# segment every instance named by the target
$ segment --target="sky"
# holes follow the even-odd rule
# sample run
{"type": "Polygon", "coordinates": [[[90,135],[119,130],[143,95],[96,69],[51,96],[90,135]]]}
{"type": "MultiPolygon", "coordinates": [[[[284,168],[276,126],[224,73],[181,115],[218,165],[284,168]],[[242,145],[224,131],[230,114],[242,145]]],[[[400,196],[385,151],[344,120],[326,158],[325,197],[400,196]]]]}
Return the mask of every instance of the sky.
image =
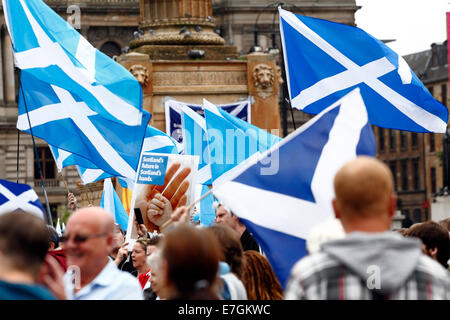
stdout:
{"type": "Polygon", "coordinates": [[[450,10],[450,0],[356,0],[356,4],[363,7],[355,13],[356,25],[373,36],[381,40],[392,39],[397,40],[388,44],[394,51],[403,56],[404,55],[430,49],[431,43],[441,43],[447,39],[446,28],[446,12],[450,10]]]}

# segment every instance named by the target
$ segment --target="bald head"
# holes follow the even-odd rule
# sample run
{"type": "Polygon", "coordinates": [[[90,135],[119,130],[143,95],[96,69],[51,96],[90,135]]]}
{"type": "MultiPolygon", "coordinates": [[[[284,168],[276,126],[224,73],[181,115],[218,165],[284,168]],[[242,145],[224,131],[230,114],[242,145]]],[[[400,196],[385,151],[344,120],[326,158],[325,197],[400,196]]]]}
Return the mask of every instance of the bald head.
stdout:
{"type": "Polygon", "coordinates": [[[81,284],[84,285],[88,283],[98,275],[108,262],[108,256],[111,251],[113,244],[114,222],[112,215],[103,209],[98,207],[87,207],[76,211],[70,217],[67,223],[65,234],[67,239],[63,244],[66,253],[68,266],[75,265],[79,267],[81,271],[81,284]]]}
{"type": "Polygon", "coordinates": [[[92,230],[100,233],[104,233],[113,234],[114,230],[114,220],[111,214],[105,210],[99,207],[87,207],[78,210],[71,215],[67,223],[81,223],[85,225],[89,225],[92,230]]]}
{"type": "Polygon", "coordinates": [[[336,197],[335,201],[341,216],[352,216],[355,218],[373,217],[387,213],[393,196],[393,180],[391,172],[387,166],[377,159],[366,157],[358,157],[344,165],[337,173],[334,181],[334,185],[336,197]]]}

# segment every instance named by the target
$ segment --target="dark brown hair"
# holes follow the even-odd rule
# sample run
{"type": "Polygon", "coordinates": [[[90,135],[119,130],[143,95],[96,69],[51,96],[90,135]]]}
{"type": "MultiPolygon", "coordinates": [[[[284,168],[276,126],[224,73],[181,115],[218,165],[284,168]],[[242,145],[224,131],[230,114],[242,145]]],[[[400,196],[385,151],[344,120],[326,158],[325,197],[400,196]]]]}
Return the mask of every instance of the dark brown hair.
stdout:
{"type": "Polygon", "coordinates": [[[34,215],[29,213],[16,211],[16,212],[0,215],[0,249],[5,257],[11,265],[15,269],[29,273],[35,277],[39,271],[47,253],[49,244],[49,235],[48,230],[43,220],[34,215]]]}
{"type": "Polygon", "coordinates": [[[416,224],[410,227],[410,229],[406,232],[405,236],[410,237],[416,237],[420,239],[427,249],[432,249],[437,248],[437,259],[440,264],[447,268],[447,263],[449,259],[449,235],[448,231],[444,229],[441,225],[433,221],[428,221],[416,224]]]}
{"type": "Polygon", "coordinates": [[[167,279],[169,283],[178,292],[170,299],[205,300],[214,300],[218,299],[216,288],[217,284],[218,266],[220,258],[220,249],[217,240],[209,233],[202,229],[198,229],[187,225],[183,225],[177,227],[166,234],[164,238],[162,253],[162,257],[167,263],[167,279]]]}
{"type": "Polygon", "coordinates": [[[243,248],[239,237],[236,231],[229,227],[224,225],[214,225],[206,229],[210,232],[216,237],[221,247],[223,256],[222,260],[226,262],[230,267],[231,271],[241,280],[242,274],[243,248]]]}
{"type": "Polygon", "coordinates": [[[244,259],[242,281],[246,289],[248,300],[281,300],[283,297],[283,290],[267,258],[256,251],[250,250],[244,252],[244,259]]]}

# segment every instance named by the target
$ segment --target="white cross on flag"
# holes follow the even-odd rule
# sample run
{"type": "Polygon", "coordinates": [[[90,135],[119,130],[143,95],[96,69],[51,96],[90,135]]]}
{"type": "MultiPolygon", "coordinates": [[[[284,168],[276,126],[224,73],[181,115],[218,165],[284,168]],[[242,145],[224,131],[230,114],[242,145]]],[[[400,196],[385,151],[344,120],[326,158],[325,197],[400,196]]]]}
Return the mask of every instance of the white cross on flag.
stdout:
{"type": "Polygon", "coordinates": [[[280,31],[282,38],[287,82],[292,106],[293,107],[315,115],[354,89],[358,87],[366,105],[370,123],[381,127],[418,132],[445,132],[448,119],[448,109],[432,96],[402,58],[383,43],[360,29],[355,27],[295,14],[279,8],[280,18],[280,31]]]}

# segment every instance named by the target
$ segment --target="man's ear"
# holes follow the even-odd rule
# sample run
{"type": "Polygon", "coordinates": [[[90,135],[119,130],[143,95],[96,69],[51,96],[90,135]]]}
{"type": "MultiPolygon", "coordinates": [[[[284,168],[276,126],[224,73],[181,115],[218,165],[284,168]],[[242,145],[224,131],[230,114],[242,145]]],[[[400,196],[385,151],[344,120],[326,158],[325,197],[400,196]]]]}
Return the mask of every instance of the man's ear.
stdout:
{"type": "Polygon", "coordinates": [[[397,202],[397,195],[394,193],[392,193],[389,198],[389,208],[388,206],[389,217],[393,217],[395,214],[397,202]]]}
{"type": "Polygon", "coordinates": [[[335,214],[335,217],[338,219],[340,219],[340,214],[339,210],[337,206],[337,202],[336,199],[333,199],[332,202],[333,209],[335,214]]]}
{"type": "Polygon", "coordinates": [[[428,255],[435,260],[437,260],[438,249],[439,248],[435,247],[430,249],[427,248],[428,255]]]}

